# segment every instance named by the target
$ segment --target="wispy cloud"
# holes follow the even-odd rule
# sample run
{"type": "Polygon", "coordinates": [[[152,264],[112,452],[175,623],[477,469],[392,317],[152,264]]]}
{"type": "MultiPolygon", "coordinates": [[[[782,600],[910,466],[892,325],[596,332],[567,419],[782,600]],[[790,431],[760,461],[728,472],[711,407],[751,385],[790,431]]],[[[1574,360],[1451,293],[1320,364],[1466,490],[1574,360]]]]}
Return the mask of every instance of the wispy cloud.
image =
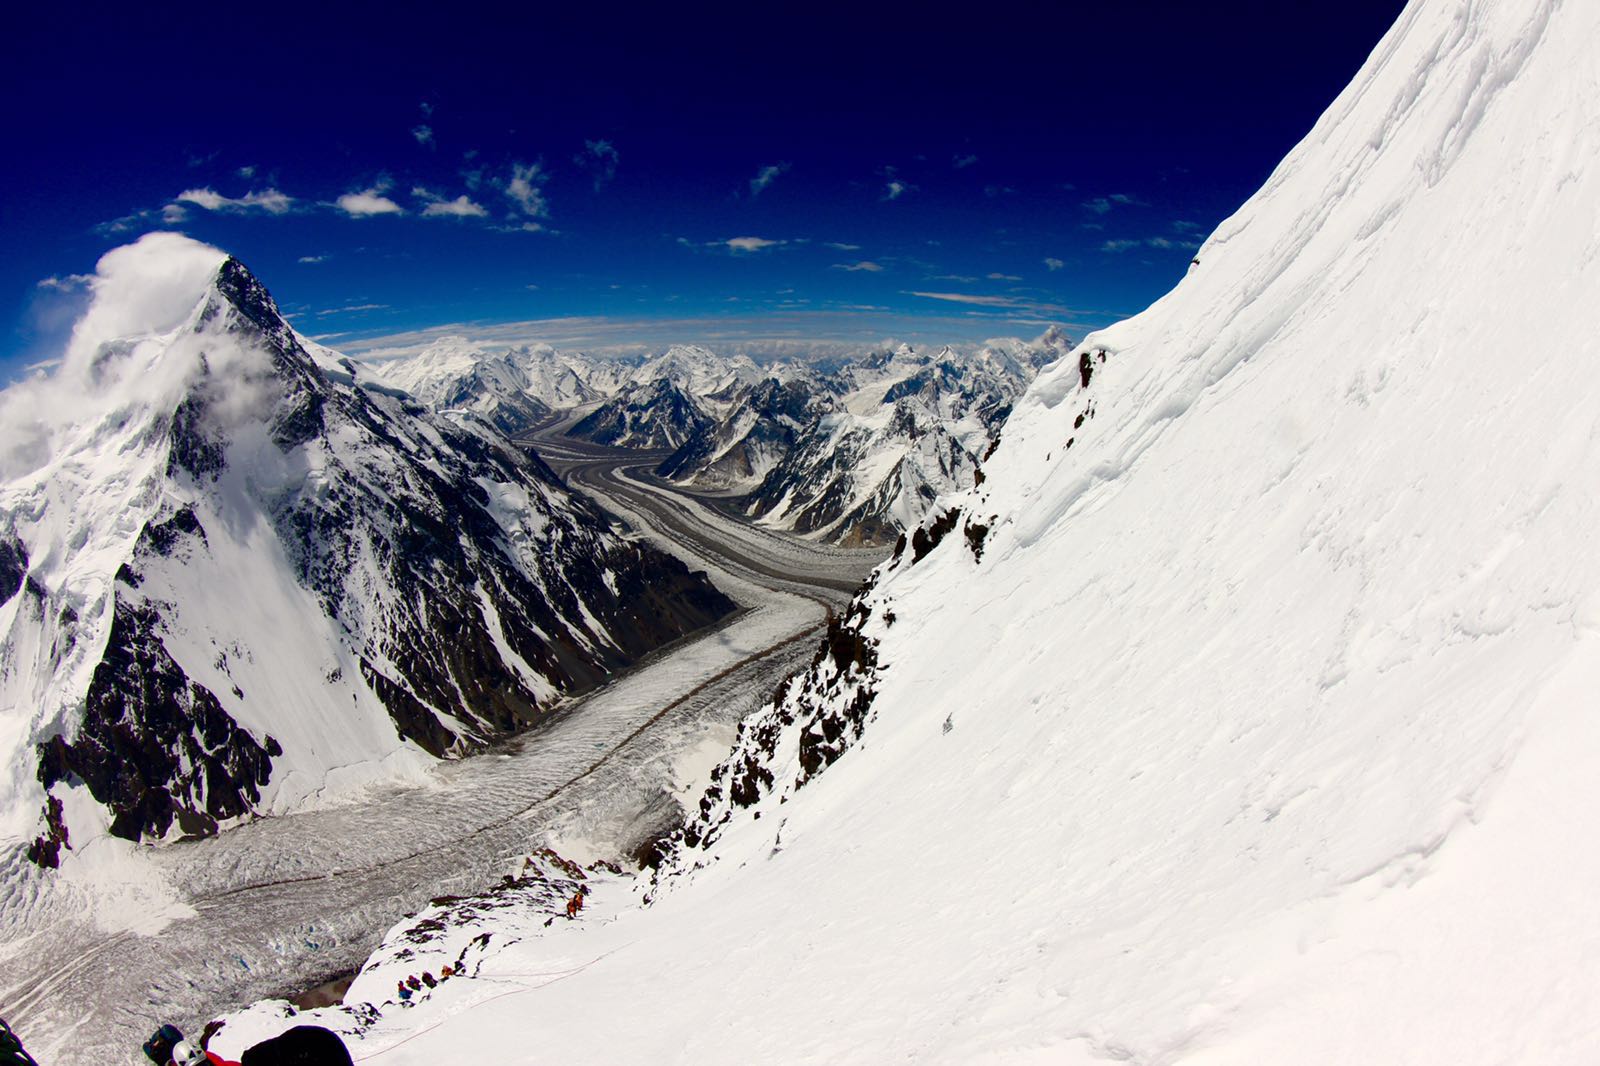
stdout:
{"type": "Polygon", "coordinates": [[[391,305],[376,303],[367,303],[365,304],[358,304],[335,308],[326,309],[315,312],[316,317],[325,317],[339,314],[367,312],[377,310],[388,309],[391,305]]]}
{"type": "Polygon", "coordinates": [[[248,180],[254,178],[257,171],[257,167],[253,165],[247,165],[237,168],[236,173],[238,177],[248,180]]]}
{"type": "Polygon", "coordinates": [[[1074,316],[1080,313],[1063,305],[1037,300],[1022,296],[1008,296],[952,292],[908,291],[906,295],[946,302],[1005,311],[1060,317],[1074,316]]]}
{"type": "Polygon", "coordinates": [[[419,124],[410,131],[419,145],[431,148],[435,146],[434,132],[430,125],[424,124],[419,124]]]}
{"type": "Polygon", "coordinates": [[[991,272],[985,276],[988,280],[1003,281],[1019,281],[1023,280],[1020,276],[996,272],[991,272]]]}
{"type": "Polygon", "coordinates": [[[303,264],[318,264],[326,261],[331,257],[326,254],[319,254],[317,255],[306,255],[298,258],[298,263],[303,264]]]}
{"type": "Polygon", "coordinates": [[[585,140],[585,150],[574,157],[574,163],[593,174],[593,187],[596,192],[614,179],[620,159],[619,153],[609,140],[585,140]]]}
{"type": "Polygon", "coordinates": [[[1014,187],[992,184],[985,186],[984,190],[985,196],[992,199],[1015,194],[1017,190],[1014,187]]]}
{"type": "Polygon", "coordinates": [[[915,190],[916,186],[896,179],[891,179],[886,182],[881,199],[885,201],[893,201],[898,199],[906,193],[915,190]]]}
{"type": "Polygon", "coordinates": [[[842,242],[824,242],[824,246],[836,250],[849,252],[859,250],[862,246],[858,244],[842,242]]]}
{"type": "Polygon", "coordinates": [[[721,241],[709,242],[712,246],[724,246],[733,252],[746,253],[755,252],[789,243],[784,240],[769,239],[753,236],[742,236],[721,241]]]}
{"type": "Polygon", "coordinates": [[[452,200],[448,200],[421,186],[413,187],[412,195],[425,201],[426,205],[421,212],[422,217],[471,218],[480,218],[488,216],[487,210],[464,194],[452,200]]]}
{"type": "Polygon", "coordinates": [[[250,192],[241,197],[231,198],[223,195],[208,187],[186,189],[174,198],[175,202],[193,204],[208,211],[240,213],[255,210],[261,210],[271,214],[281,215],[289,211],[294,204],[294,199],[274,188],[250,192]]]}
{"type": "Polygon", "coordinates": [[[953,169],[965,169],[974,165],[978,162],[978,157],[973,154],[969,154],[954,157],[952,163],[953,169]]]}
{"type": "Polygon", "coordinates": [[[978,277],[965,275],[953,274],[938,275],[929,276],[927,280],[944,281],[953,281],[961,283],[974,283],[980,280],[978,277]]]}
{"type": "Polygon", "coordinates": [[[543,185],[549,179],[540,162],[529,164],[513,163],[511,177],[504,186],[505,195],[529,218],[548,218],[548,204],[543,193],[543,185]]]}
{"type": "Polygon", "coordinates": [[[1016,307],[1018,302],[1016,298],[1003,296],[961,293],[919,291],[909,291],[908,295],[949,302],[997,307],[1016,307]]]}
{"type": "Polygon", "coordinates": [[[347,193],[337,198],[334,205],[351,217],[368,217],[392,214],[405,214],[404,210],[398,203],[384,195],[392,185],[386,179],[360,192],[347,193]]]}
{"type": "Polygon", "coordinates": [[[1104,215],[1110,212],[1114,207],[1125,206],[1149,206],[1145,202],[1132,195],[1123,193],[1114,193],[1107,196],[1098,197],[1081,202],[1081,207],[1098,215],[1104,215]]]}
{"type": "Polygon", "coordinates": [[[831,269],[838,269],[850,272],[870,272],[875,273],[884,271],[884,267],[878,263],[866,259],[852,264],[833,264],[831,269]]]}
{"type": "Polygon", "coordinates": [[[1052,272],[1059,271],[1065,266],[1065,262],[1059,258],[1051,257],[1046,257],[1043,261],[1048,270],[1052,272]]]}
{"type": "Polygon", "coordinates": [[[36,287],[47,291],[70,292],[79,291],[87,287],[90,282],[94,280],[94,276],[86,274],[70,274],[65,276],[52,276],[42,279],[36,283],[36,287]]]}
{"type": "Polygon", "coordinates": [[[755,176],[749,182],[750,194],[753,198],[759,196],[775,179],[789,170],[791,166],[787,161],[762,167],[755,176]]]}
{"type": "Polygon", "coordinates": [[[1101,251],[1114,253],[1144,247],[1166,250],[1196,250],[1201,246],[1198,242],[1190,240],[1177,240],[1160,235],[1142,238],[1107,239],[1101,246],[1101,251]]]}

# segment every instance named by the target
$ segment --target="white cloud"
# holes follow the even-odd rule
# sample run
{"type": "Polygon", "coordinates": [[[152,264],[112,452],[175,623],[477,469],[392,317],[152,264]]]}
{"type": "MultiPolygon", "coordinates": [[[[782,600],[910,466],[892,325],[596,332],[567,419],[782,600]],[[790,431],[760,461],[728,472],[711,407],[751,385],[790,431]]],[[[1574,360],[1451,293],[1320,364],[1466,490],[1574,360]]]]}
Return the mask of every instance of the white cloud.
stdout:
{"type": "Polygon", "coordinates": [[[298,262],[301,264],[317,264],[327,261],[330,257],[324,253],[317,255],[308,255],[299,257],[298,262]]]}
{"type": "Polygon", "coordinates": [[[835,250],[844,251],[856,251],[862,247],[858,244],[842,242],[825,242],[824,246],[835,250]]]}
{"type": "Polygon", "coordinates": [[[916,187],[896,179],[891,179],[886,183],[882,199],[888,201],[896,200],[909,191],[913,191],[916,187]]]}
{"type": "Polygon", "coordinates": [[[94,279],[94,275],[78,274],[70,274],[64,277],[58,276],[51,276],[43,279],[36,283],[36,287],[48,290],[64,292],[73,292],[81,290],[90,284],[94,279]]]}
{"type": "Polygon", "coordinates": [[[459,196],[453,200],[447,200],[422,186],[415,186],[412,191],[412,195],[427,202],[421,213],[423,217],[479,218],[488,216],[488,211],[465,195],[459,196]]]}
{"type": "Polygon", "coordinates": [[[250,351],[220,338],[174,344],[156,360],[140,356],[140,345],[150,336],[174,330],[195,312],[227,254],[172,232],[155,232],[101,256],[92,279],[56,279],[75,287],[86,286],[90,297],[53,372],[14,384],[0,393],[0,481],[7,481],[64,454],[66,435],[136,405],[155,404],[170,407],[194,381],[205,359],[213,369],[230,360],[250,357],[250,351]],[[107,342],[124,339],[132,344],[118,347],[127,357],[102,358],[107,342]]]}
{"type": "Polygon", "coordinates": [[[752,236],[741,236],[722,241],[710,242],[713,246],[724,246],[735,252],[754,252],[788,243],[783,240],[768,239],[752,236]]]}
{"type": "Polygon", "coordinates": [[[185,207],[178,203],[170,203],[161,208],[161,218],[164,223],[171,224],[176,224],[187,220],[189,214],[185,207]]]}
{"type": "Polygon", "coordinates": [[[118,338],[146,335],[172,329],[191,312],[227,257],[223,251],[175,233],[159,232],[145,235],[135,242],[109,251],[97,263],[95,276],[88,281],[94,296],[92,307],[76,325],[67,352],[68,365],[87,366],[103,343],[118,338]]]}
{"type": "Polygon", "coordinates": [[[991,272],[985,276],[988,280],[1007,281],[1021,281],[1022,277],[1015,275],[1011,275],[998,272],[991,272]]]}
{"type": "Polygon", "coordinates": [[[529,165],[514,163],[512,167],[512,176],[504,188],[505,195],[513,201],[524,214],[533,218],[548,217],[548,206],[544,196],[542,186],[549,176],[543,172],[541,164],[537,162],[529,165]]]}
{"type": "Polygon", "coordinates": [[[978,156],[971,154],[955,157],[952,164],[955,169],[964,169],[970,167],[978,162],[978,156]]]}
{"type": "Polygon", "coordinates": [[[789,170],[791,165],[787,162],[779,163],[765,166],[760,169],[755,177],[750,180],[749,185],[752,198],[756,197],[770,185],[776,178],[789,170]]]}
{"type": "Polygon", "coordinates": [[[1137,239],[1113,239],[1105,241],[1102,245],[1102,251],[1109,252],[1118,252],[1141,246],[1144,241],[1137,239]]]}
{"type": "Polygon", "coordinates": [[[489,212],[464,194],[453,200],[430,202],[422,211],[422,217],[454,217],[458,218],[477,217],[485,217],[489,212]]]}
{"type": "Polygon", "coordinates": [[[255,176],[257,169],[255,165],[247,165],[237,168],[236,173],[238,177],[248,180],[255,176]]]}
{"type": "Polygon", "coordinates": [[[881,272],[885,269],[879,264],[872,261],[863,260],[852,264],[833,264],[833,269],[840,269],[851,272],[881,272]]]}
{"type": "Polygon", "coordinates": [[[1011,297],[957,293],[917,291],[910,291],[909,295],[949,302],[998,307],[1013,307],[1018,305],[1018,301],[1011,297]]]}
{"type": "Polygon", "coordinates": [[[1049,271],[1053,272],[1060,270],[1065,266],[1065,262],[1059,258],[1051,257],[1046,257],[1043,261],[1049,271]]]}
{"type": "Polygon", "coordinates": [[[585,141],[585,151],[574,157],[574,162],[593,174],[593,186],[596,193],[606,184],[614,179],[620,159],[617,149],[606,139],[585,141]]]}
{"type": "Polygon", "coordinates": [[[335,205],[351,217],[367,217],[391,214],[403,214],[404,210],[400,205],[382,194],[388,189],[387,183],[381,183],[361,192],[344,194],[335,201],[335,205]]]}
{"type": "Polygon", "coordinates": [[[231,198],[223,195],[208,187],[186,189],[173,199],[178,203],[189,203],[213,212],[245,212],[253,210],[261,210],[271,214],[280,215],[289,211],[295,200],[274,188],[250,192],[241,197],[231,198]]]}
{"type": "Polygon", "coordinates": [[[980,280],[977,276],[973,276],[950,274],[943,275],[931,276],[927,280],[943,280],[954,281],[964,283],[974,283],[980,280]]]}
{"type": "Polygon", "coordinates": [[[419,124],[410,131],[418,144],[427,147],[434,147],[434,133],[432,128],[426,124],[419,124]]]}

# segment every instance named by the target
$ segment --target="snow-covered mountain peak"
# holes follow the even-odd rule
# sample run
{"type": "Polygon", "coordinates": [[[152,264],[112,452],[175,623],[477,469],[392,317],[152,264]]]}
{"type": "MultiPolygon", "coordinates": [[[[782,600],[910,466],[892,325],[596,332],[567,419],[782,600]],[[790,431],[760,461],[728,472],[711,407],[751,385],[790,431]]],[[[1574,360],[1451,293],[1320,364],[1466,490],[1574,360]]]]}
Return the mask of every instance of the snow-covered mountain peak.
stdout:
{"type": "Polygon", "coordinates": [[[435,417],[389,390],[364,388],[365,370],[294,333],[261,283],[239,262],[187,239],[161,235],[104,257],[91,306],[58,373],[2,392],[0,503],[0,839],[25,839],[38,822],[42,789],[46,831],[28,849],[37,863],[55,865],[73,832],[138,838],[207,833],[250,812],[284,810],[376,780],[415,777],[432,757],[454,756],[534,722],[556,699],[729,610],[729,602],[675,560],[613,536],[589,503],[569,494],[545,466],[475,419],[435,417]]]}

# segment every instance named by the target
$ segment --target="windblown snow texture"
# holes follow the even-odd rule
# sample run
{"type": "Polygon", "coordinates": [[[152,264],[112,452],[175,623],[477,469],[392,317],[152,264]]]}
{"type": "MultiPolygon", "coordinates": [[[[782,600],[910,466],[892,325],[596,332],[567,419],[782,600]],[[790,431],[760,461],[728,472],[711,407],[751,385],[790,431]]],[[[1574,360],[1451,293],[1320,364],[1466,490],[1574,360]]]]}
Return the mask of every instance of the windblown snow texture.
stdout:
{"type": "Polygon", "coordinates": [[[1007,422],[982,484],[935,507],[849,620],[869,656],[827,657],[750,722],[688,835],[665,863],[650,907],[596,893],[601,922],[536,932],[480,964],[485,977],[571,968],[568,977],[494,1001],[453,987],[367,1047],[418,1064],[453,1048],[493,1059],[532,1031],[552,1059],[592,1053],[592,1018],[627,1009],[634,1024],[606,1035],[606,1058],[655,1062],[1244,1063],[1571,1063],[1598,1059],[1600,814],[1593,769],[1600,756],[1600,554],[1600,377],[1600,5],[1554,0],[1415,0],[1339,99],[1250,201],[1208,237],[1185,281],[1140,316],[1097,334],[1039,376],[1007,422]],[[843,712],[872,692],[859,737],[843,712]],[[855,740],[810,761],[804,746],[855,740]]]}
{"type": "MultiPolygon", "coordinates": [[[[102,398],[110,414],[66,435],[67,448],[4,486],[9,533],[0,540],[0,588],[19,603],[2,615],[8,733],[36,752],[38,785],[51,794],[82,786],[105,809],[112,834],[135,839],[204,834],[249,813],[288,809],[328,790],[470,751],[531,724],[561,696],[591,688],[619,667],[730,612],[733,603],[673,558],[605,532],[609,521],[585,500],[566,491],[547,467],[471,416],[440,418],[361,382],[356,366],[297,337],[256,278],[227,258],[180,326],[158,337],[104,344],[92,364],[103,381],[124,373],[118,361],[143,360],[175,385],[152,399],[102,398]]],[[[60,859],[49,828],[34,853],[60,859]]],[[[28,794],[13,770],[13,803],[28,794]]],[[[51,824],[51,799],[33,801],[51,824]]],[[[36,761],[14,750],[13,768],[36,761]]]]}

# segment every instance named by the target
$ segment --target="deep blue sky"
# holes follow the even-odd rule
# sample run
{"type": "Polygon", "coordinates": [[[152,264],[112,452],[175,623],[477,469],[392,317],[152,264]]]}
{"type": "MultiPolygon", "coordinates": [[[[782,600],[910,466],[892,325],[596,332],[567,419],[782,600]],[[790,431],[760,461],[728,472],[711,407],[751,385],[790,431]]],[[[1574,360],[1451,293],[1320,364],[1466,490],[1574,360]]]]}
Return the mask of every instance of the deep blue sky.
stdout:
{"type": "Polygon", "coordinates": [[[1404,5],[1398,0],[1348,0],[1344,4],[1196,3],[900,5],[564,6],[562,10],[384,6],[212,5],[185,10],[133,5],[8,16],[4,132],[12,163],[0,171],[0,374],[52,353],[74,302],[72,275],[90,272],[102,252],[152,229],[175,228],[234,252],[260,275],[301,329],[335,344],[436,325],[583,316],[567,333],[663,343],[749,333],[854,336],[1027,333],[1053,319],[1077,333],[1137,311],[1181,277],[1194,243],[1254,191],[1355,72],[1404,5]],[[353,218],[347,209],[382,201],[401,211],[353,218]]]}

